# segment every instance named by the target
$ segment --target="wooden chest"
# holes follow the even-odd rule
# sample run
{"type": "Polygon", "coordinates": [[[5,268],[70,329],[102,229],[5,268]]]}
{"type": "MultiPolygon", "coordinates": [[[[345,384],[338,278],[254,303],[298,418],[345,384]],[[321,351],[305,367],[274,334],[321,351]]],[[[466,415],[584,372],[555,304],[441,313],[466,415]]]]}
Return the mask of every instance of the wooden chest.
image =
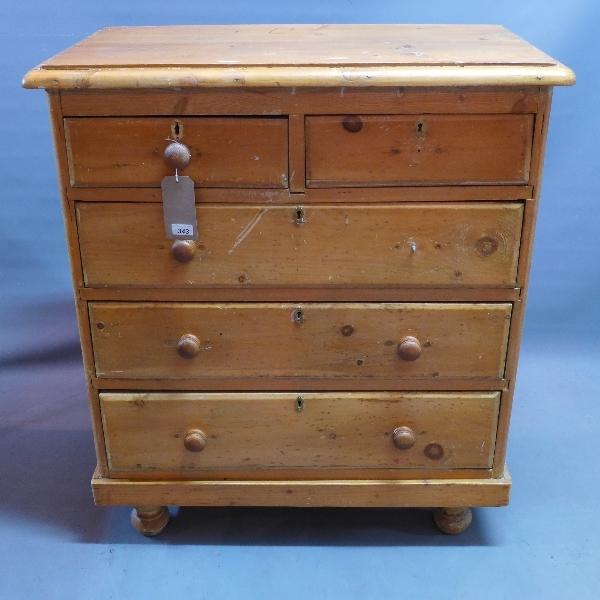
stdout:
{"type": "Polygon", "coordinates": [[[552,85],[573,84],[573,72],[499,26],[366,26],[262,25],[119,28],[102,30],[26,74],[25,87],[48,89],[98,462],[91,484],[97,504],[133,505],[132,522],[143,534],[158,534],[169,520],[166,505],[432,507],[440,530],[457,534],[470,524],[470,507],[507,505],[510,485],[505,456],[552,85]],[[194,182],[190,192],[197,219],[198,239],[168,238],[163,215],[171,198],[160,190],[164,178],[194,182]]]}

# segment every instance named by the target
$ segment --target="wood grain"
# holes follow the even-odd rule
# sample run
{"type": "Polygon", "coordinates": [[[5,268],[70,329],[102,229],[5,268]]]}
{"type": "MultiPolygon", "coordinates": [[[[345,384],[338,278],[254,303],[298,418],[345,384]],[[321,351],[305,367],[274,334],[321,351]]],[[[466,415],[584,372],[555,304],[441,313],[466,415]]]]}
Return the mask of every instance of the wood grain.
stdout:
{"type": "Polygon", "coordinates": [[[100,393],[100,399],[112,478],[121,471],[136,472],[142,477],[145,471],[161,470],[176,478],[182,472],[192,472],[201,477],[204,470],[234,469],[247,470],[281,468],[426,468],[490,468],[493,454],[499,398],[499,393],[443,394],[358,393],[304,394],[300,397],[295,394],[162,394],[100,393]],[[402,425],[416,431],[414,446],[400,451],[390,438],[393,430],[402,425]],[[202,430],[206,438],[205,448],[198,452],[190,452],[183,443],[190,430],[202,430]],[[434,456],[430,450],[433,444],[441,449],[434,456]]]}
{"type": "Polygon", "coordinates": [[[377,378],[421,379],[425,378],[484,377],[495,379],[502,377],[511,309],[511,304],[407,304],[309,303],[302,305],[270,303],[215,304],[135,303],[94,303],[89,303],[96,371],[98,377],[184,379],[192,377],[209,380],[213,378],[255,378],[264,381],[264,389],[269,389],[269,381],[280,377],[358,379],[375,383],[377,378]],[[415,335],[423,345],[423,355],[415,362],[403,362],[396,353],[397,342],[406,335],[415,335]],[[194,334],[203,343],[200,355],[193,359],[181,358],[176,350],[178,341],[183,334],[194,334]]]}
{"type": "Polygon", "coordinates": [[[302,193],[305,189],[306,172],[305,171],[305,128],[303,115],[291,114],[289,117],[289,171],[290,169],[289,184],[290,192],[295,193],[302,193]]]}
{"type": "Polygon", "coordinates": [[[499,474],[506,457],[509,426],[515,389],[519,353],[522,337],[529,276],[532,258],[536,219],[541,195],[541,182],[544,159],[544,155],[550,120],[550,114],[552,98],[552,89],[542,95],[540,112],[536,118],[535,141],[535,150],[532,161],[532,166],[536,174],[535,197],[526,202],[522,240],[522,250],[519,261],[518,278],[523,287],[521,297],[514,305],[514,318],[511,323],[510,340],[507,355],[507,375],[509,379],[509,388],[502,396],[501,409],[499,419],[499,436],[498,453],[494,463],[494,475],[499,474]]]}
{"type": "Polygon", "coordinates": [[[100,31],[47,61],[26,75],[23,84],[27,87],[42,87],[63,89],[118,88],[177,88],[265,86],[304,86],[451,85],[517,85],[527,83],[535,85],[570,84],[575,80],[572,71],[503,28],[491,25],[281,25],[130,27],[111,28],[100,31]]]}
{"type": "Polygon", "coordinates": [[[418,65],[476,64],[553,65],[556,61],[499,25],[400,25],[286,24],[274,25],[260,24],[256,25],[195,25],[148,27],[112,27],[103,29],[44,63],[44,68],[156,66],[287,65],[373,65],[396,64],[418,65]]]}
{"type": "Polygon", "coordinates": [[[136,116],[273,115],[336,114],[418,114],[437,113],[452,114],[511,113],[520,114],[537,112],[540,92],[544,89],[538,86],[524,87],[469,87],[407,88],[394,86],[387,88],[356,87],[322,88],[262,88],[249,89],[221,88],[217,89],[61,91],[60,96],[63,113],[67,116],[136,116]]]}
{"type": "Polygon", "coordinates": [[[283,67],[263,66],[241,67],[151,67],[84,69],[50,69],[36,68],[27,73],[22,83],[25,88],[43,88],[54,91],[65,90],[164,89],[170,87],[181,89],[259,88],[298,87],[344,88],[381,87],[387,88],[398,86],[410,87],[471,86],[538,86],[571,85],[575,83],[575,75],[569,68],[559,64],[550,66],[477,65],[443,66],[432,66],[425,69],[420,66],[335,66],[283,67]]]}
{"type": "Polygon", "coordinates": [[[189,262],[180,263],[173,257],[170,241],[165,239],[162,207],[158,205],[126,203],[78,203],[77,210],[80,247],[86,285],[93,287],[234,287],[253,288],[257,286],[286,287],[324,286],[473,287],[477,286],[514,287],[521,231],[522,203],[418,204],[387,206],[365,205],[302,207],[305,222],[296,225],[297,207],[277,206],[218,206],[198,205],[199,238],[194,256],[189,262]]]}
{"type": "Polygon", "coordinates": [[[238,377],[224,376],[206,377],[202,372],[197,375],[189,375],[184,378],[166,378],[162,377],[148,378],[118,376],[114,378],[103,376],[94,378],[93,383],[96,390],[162,391],[169,390],[179,391],[188,390],[220,391],[225,389],[232,391],[296,391],[300,393],[307,391],[473,391],[492,391],[507,389],[507,382],[505,378],[495,378],[476,376],[439,377],[435,376],[426,378],[394,377],[349,377],[331,376],[319,374],[300,377],[296,375],[267,377],[257,377],[253,375],[238,377]]]}
{"type": "Polygon", "coordinates": [[[528,182],[533,120],[532,115],[429,115],[415,116],[381,115],[355,115],[360,130],[348,131],[344,126],[345,116],[311,116],[306,118],[307,183],[308,187],[421,185],[478,184],[511,184],[528,182]]]}
{"type": "MultiPolygon", "coordinates": [[[[383,468],[379,467],[359,468],[355,467],[343,468],[324,467],[320,466],[312,467],[268,467],[268,481],[297,481],[314,480],[325,481],[333,479],[370,480],[403,480],[426,479],[484,479],[493,477],[491,468],[442,468],[434,466],[430,468],[421,467],[407,468],[383,468]]],[[[200,479],[204,481],[230,480],[257,481],[265,480],[267,474],[261,469],[249,469],[241,467],[212,469],[204,469],[200,472],[192,470],[180,470],[175,477],[172,472],[157,469],[148,469],[140,472],[135,465],[133,471],[120,470],[112,475],[115,479],[132,479],[138,481],[182,480],[193,481],[200,479]]],[[[135,389],[127,392],[136,393],[135,389]]]]}
{"type": "MultiPolygon", "coordinates": [[[[239,187],[284,188],[288,186],[288,124],[286,118],[213,117],[177,118],[182,130],[181,141],[189,147],[193,159],[182,174],[192,177],[196,185],[208,187],[239,187]]],[[[70,181],[72,186],[125,187],[159,187],[163,176],[175,174],[164,162],[163,152],[172,136],[173,118],[69,118],[65,121],[66,141],[69,154],[70,181]]]]}
{"type": "Polygon", "coordinates": [[[511,482],[511,476],[506,469],[500,477],[485,479],[422,479],[395,481],[362,480],[294,481],[264,481],[254,482],[232,481],[138,481],[110,479],[94,475],[92,486],[95,502],[100,505],[129,505],[176,504],[182,506],[274,506],[389,507],[427,507],[500,506],[508,504],[511,482]]]}
{"type": "Polygon", "coordinates": [[[98,396],[92,381],[95,374],[95,368],[92,349],[87,303],[79,299],[78,292],[83,287],[83,273],[80,254],[78,250],[78,240],[76,218],[73,203],[69,201],[67,190],[68,186],[67,156],[64,140],[64,123],[61,112],[59,95],[50,91],[48,95],[50,118],[55,152],[62,212],[64,223],[76,309],[77,324],[81,345],[88,406],[91,414],[91,423],[97,462],[97,470],[100,475],[107,474],[107,461],[98,396]]]}

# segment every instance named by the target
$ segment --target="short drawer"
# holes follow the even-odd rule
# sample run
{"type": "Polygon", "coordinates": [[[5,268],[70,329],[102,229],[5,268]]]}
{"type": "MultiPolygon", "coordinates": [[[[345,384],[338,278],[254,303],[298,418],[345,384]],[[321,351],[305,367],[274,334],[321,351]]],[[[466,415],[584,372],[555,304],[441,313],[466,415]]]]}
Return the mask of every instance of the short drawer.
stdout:
{"type": "Polygon", "coordinates": [[[78,203],[77,218],[85,285],[92,287],[230,287],[321,286],[470,287],[479,286],[514,287],[516,279],[523,209],[522,203],[488,203],[454,204],[410,203],[392,206],[355,205],[347,206],[308,206],[301,209],[291,206],[197,206],[199,237],[198,243],[172,242],[165,238],[161,204],[97,203],[78,203]]]}
{"type": "Polygon", "coordinates": [[[208,381],[221,378],[224,386],[238,378],[253,378],[264,382],[264,389],[268,389],[269,381],[279,378],[292,378],[300,382],[307,378],[368,379],[375,385],[378,378],[407,379],[473,377],[502,378],[512,305],[505,303],[307,303],[302,305],[271,303],[206,304],[202,303],[143,303],[91,302],[89,306],[96,370],[98,377],[123,378],[199,379],[208,381]]]}
{"type": "Polygon", "coordinates": [[[421,116],[407,115],[363,115],[315,116],[306,118],[306,174],[308,187],[365,186],[524,184],[528,182],[533,130],[533,114],[478,114],[468,115],[430,114],[421,116]]]}
{"type": "Polygon", "coordinates": [[[174,476],[201,477],[213,471],[239,471],[306,468],[395,469],[425,468],[429,469],[490,468],[493,460],[500,393],[495,392],[447,393],[309,393],[300,395],[289,393],[104,393],[99,394],[111,477],[156,472],[174,476]]]}
{"type": "Polygon", "coordinates": [[[65,129],[71,185],[75,187],[159,187],[163,176],[175,174],[165,163],[163,155],[168,139],[173,137],[173,128],[177,125],[181,141],[189,147],[192,155],[191,162],[183,173],[193,179],[196,185],[206,187],[282,188],[288,186],[288,127],[286,118],[222,117],[194,117],[178,118],[65,118],[65,129]]]}

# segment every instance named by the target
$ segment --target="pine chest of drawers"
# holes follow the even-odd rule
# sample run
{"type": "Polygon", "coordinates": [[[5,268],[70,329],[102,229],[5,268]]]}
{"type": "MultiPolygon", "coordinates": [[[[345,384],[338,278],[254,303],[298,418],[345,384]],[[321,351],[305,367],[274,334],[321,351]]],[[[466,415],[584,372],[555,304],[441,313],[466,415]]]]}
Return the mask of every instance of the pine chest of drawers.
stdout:
{"type": "Polygon", "coordinates": [[[166,505],[432,507],[440,530],[457,534],[470,524],[470,507],[506,505],[511,481],[504,463],[552,86],[573,83],[573,72],[499,26],[291,26],[107,28],[28,72],[24,86],[48,89],[98,462],[92,483],[96,503],[133,505],[132,522],[143,534],[158,534],[169,520],[166,505]],[[167,214],[174,192],[162,190],[166,180],[174,191],[189,185],[194,224],[173,224],[167,214]]]}

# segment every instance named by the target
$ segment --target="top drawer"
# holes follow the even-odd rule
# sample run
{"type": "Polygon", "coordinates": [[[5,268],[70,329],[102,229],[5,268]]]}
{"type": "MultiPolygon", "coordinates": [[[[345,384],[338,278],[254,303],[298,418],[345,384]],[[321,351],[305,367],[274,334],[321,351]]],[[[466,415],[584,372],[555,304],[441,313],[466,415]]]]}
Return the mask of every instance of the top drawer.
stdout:
{"type": "Polygon", "coordinates": [[[192,159],[184,174],[190,176],[196,184],[205,187],[285,188],[288,184],[288,132],[287,119],[279,117],[260,118],[248,117],[199,117],[178,119],[143,118],[65,118],[65,131],[69,166],[70,182],[73,187],[159,187],[164,176],[175,174],[164,162],[163,154],[168,138],[174,138],[176,126],[180,139],[190,148],[192,159]]]}
{"type": "Polygon", "coordinates": [[[475,114],[467,115],[434,114],[430,115],[369,115],[315,116],[306,118],[307,170],[307,187],[361,186],[526,184],[529,179],[529,169],[533,131],[533,114],[475,114]]]}

